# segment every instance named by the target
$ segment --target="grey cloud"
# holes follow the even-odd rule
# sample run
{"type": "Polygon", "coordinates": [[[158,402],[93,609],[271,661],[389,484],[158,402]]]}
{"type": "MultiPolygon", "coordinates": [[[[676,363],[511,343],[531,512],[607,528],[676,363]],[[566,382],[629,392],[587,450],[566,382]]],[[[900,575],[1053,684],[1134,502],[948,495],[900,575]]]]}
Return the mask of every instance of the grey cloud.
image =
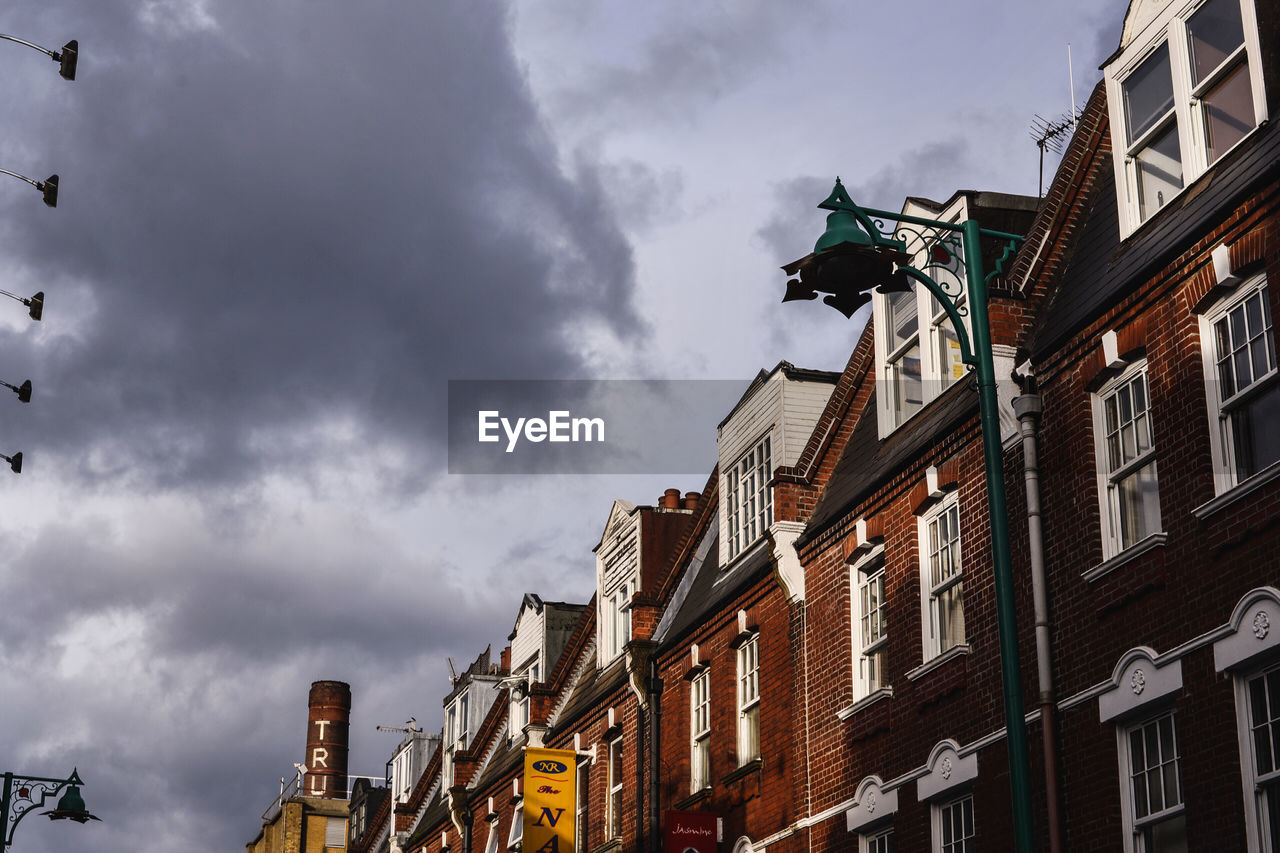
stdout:
{"type": "MultiPolygon", "coordinates": [[[[219,4],[216,29],[159,37],[139,23],[112,19],[113,51],[90,26],[74,97],[63,113],[34,122],[27,138],[63,167],[63,199],[57,212],[6,204],[4,249],[23,266],[49,271],[47,323],[54,327],[73,311],[89,315],[79,336],[48,351],[40,385],[57,390],[23,413],[22,424],[39,450],[79,459],[84,479],[99,475],[85,460],[90,448],[117,462],[103,476],[132,475],[139,485],[229,484],[269,467],[303,471],[319,448],[304,441],[271,456],[254,450],[250,434],[301,433],[318,419],[347,420],[362,446],[386,441],[410,455],[418,472],[433,464],[446,378],[462,376],[564,376],[584,373],[572,339],[576,323],[593,320],[624,339],[637,330],[631,248],[613,219],[597,175],[586,167],[564,176],[505,44],[501,7],[454,3],[397,8],[396,15],[355,14],[341,3],[320,4],[219,4]]],[[[26,347],[22,333],[0,332],[0,353],[26,347]]]]}
{"type": "MultiPolygon", "coordinates": [[[[555,115],[596,126],[625,121],[671,119],[690,114],[733,89],[764,67],[787,58],[786,41],[802,41],[805,31],[819,22],[822,16],[795,4],[784,5],[764,2],[680,4],[679,26],[656,32],[641,46],[634,62],[603,62],[578,82],[553,90],[550,106],[555,115]]],[[[574,4],[560,14],[568,27],[587,25],[574,4]]],[[[656,12],[646,8],[643,18],[635,19],[635,32],[640,32],[656,12]]],[[[591,37],[584,31],[579,36],[584,39],[591,37]]]]}

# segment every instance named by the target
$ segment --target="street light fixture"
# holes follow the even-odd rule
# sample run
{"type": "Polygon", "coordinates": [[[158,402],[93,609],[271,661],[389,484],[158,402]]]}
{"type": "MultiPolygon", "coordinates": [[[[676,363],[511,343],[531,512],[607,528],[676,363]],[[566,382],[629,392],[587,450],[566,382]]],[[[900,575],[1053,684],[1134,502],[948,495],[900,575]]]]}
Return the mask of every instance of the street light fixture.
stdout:
{"type": "Polygon", "coordinates": [[[8,462],[13,473],[17,474],[22,472],[23,458],[23,453],[19,451],[10,456],[0,454],[0,458],[8,462]]]}
{"type": "Polygon", "coordinates": [[[87,811],[79,788],[84,784],[74,768],[73,773],[64,779],[16,775],[7,771],[4,775],[4,786],[0,798],[0,818],[3,822],[3,834],[0,838],[0,853],[11,846],[14,832],[19,821],[29,812],[44,805],[49,798],[55,796],[65,787],[66,791],[58,801],[55,809],[42,812],[52,820],[70,820],[80,823],[101,819],[87,811]]]}
{"type": "Polygon", "coordinates": [[[0,380],[0,386],[6,387],[14,391],[17,395],[20,402],[25,403],[29,403],[32,395],[32,382],[28,379],[21,383],[21,385],[16,386],[2,380],[0,380]]]}
{"type": "Polygon", "coordinates": [[[43,199],[47,206],[57,208],[59,176],[55,173],[41,182],[21,174],[0,168],[0,173],[8,175],[21,180],[35,187],[42,193],[43,199]]]}
{"type": "Polygon", "coordinates": [[[55,51],[10,35],[0,34],[0,39],[11,41],[30,47],[48,55],[54,61],[59,63],[59,75],[69,81],[74,80],[78,61],[78,40],[72,39],[64,45],[61,51],[55,51]]]}
{"type": "Polygon", "coordinates": [[[1004,481],[995,373],[988,310],[988,279],[999,274],[1023,238],[1017,235],[982,228],[975,219],[952,223],[856,206],[838,178],[832,193],[817,207],[830,211],[827,228],[810,254],[782,268],[791,277],[782,301],[810,300],[825,292],[824,302],[849,317],[871,298],[870,290],[886,293],[909,290],[912,279],[926,287],[937,299],[950,318],[961,349],[961,359],[976,371],[991,535],[1015,843],[1018,853],[1034,851],[1028,760],[1004,481]],[[942,260],[963,265],[968,295],[966,300],[958,282],[945,277],[942,284],[911,264],[914,250],[924,249],[930,261],[942,260]],[[1005,248],[993,272],[984,277],[980,242],[983,238],[996,240],[1005,248]],[[898,223],[887,237],[883,228],[886,219],[898,223]],[[963,317],[971,320],[972,343],[963,317]]]}
{"type": "Polygon", "coordinates": [[[4,290],[0,290],[0,295],[6,296],[20,302],[28,307],[31,319],[35,321],[41,321],[44,302],[44,295],[43,291],[35,293],[31,298],[24,298],[4,290]]]}

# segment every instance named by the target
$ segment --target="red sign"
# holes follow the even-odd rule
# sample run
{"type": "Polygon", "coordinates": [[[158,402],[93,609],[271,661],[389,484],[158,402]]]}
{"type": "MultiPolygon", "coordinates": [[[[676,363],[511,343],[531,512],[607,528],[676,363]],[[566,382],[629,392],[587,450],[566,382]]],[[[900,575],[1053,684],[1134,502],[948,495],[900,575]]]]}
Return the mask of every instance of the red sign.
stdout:
{"type": "Polygon", "coordinates": [[[668,811],[666,815],[665,853],[717,853],[717,815],[706,812],[690,812],[668,811]]]}

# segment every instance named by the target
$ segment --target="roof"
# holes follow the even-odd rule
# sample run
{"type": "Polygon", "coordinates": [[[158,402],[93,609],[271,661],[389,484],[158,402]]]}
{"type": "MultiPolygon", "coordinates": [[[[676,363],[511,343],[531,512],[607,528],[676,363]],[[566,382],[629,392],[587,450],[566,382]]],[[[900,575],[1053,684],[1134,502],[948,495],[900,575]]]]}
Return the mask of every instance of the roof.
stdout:
{"type": "Polygon", "coordinates": [[[673,643],[691,630],[708,622],[709,615],[719,611],[725,602],[737,596],[741,590],[773,570],[769,547],[759,547],[724,572],[719,565],[718,542],[718,525],[711,525],[704,540],[709,545],[701,557],[695,556],[687,570],[687,589],[683,583],[670,604],[675,613],[668,622],[665,616],[654,637],[664,646],[673,643]]]}
{"type": "Polygon", "coordinates": [[[797,547],[807,544],[845,515],[895,473],[912,463],[941,436],[953,431],[958,425],[978,413],[978,394],[969,381],[958,381],[883,441],[879,440],[877,419],[874,415],[877,390],[873,389],[865,409],[858,417],[858,421],[803,533],[796,542],[797,547]]]}
{"type": "Polygon", "coordinates": [[[1273,121],[1262,126],[1137,230],[1127,241],[1120,242],[1114,171],[1111,156],[1099,158],[1096,190],[1084,226],[1032,348],[1033,360],[1041,360],[1081,327],[1112,306],[1190,246],[1259,185],[1276,179],[1280,172],[1280,130],[1273,121]]]}
{"type": "Polygon", "coordinates": [[[732,408],[718,424],[716,428],[722,428],[751,396],[757,388],[778,372],[782,372],[785,378],[793,381],[814,382],[821,382],[834,385],[840,379],[841,373],[836,372],[796,367],[788,361],[782,360],[770,371],[760,370],[739,399],[732,408]]]}

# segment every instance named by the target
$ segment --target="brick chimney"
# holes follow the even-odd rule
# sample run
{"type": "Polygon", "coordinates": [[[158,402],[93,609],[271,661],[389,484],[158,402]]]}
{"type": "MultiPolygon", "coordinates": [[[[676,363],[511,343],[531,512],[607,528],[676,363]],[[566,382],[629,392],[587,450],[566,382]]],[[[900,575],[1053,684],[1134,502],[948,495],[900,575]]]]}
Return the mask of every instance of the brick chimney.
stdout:
{"type": "Polygon", "coordinates": [[[306,774],[303,789],[304,796],[335,799],[347,799],[349,727],[351,700],[350,686],[344,682],[332,681],[316,681],[310,687],[305,766],[306,774]]]}

